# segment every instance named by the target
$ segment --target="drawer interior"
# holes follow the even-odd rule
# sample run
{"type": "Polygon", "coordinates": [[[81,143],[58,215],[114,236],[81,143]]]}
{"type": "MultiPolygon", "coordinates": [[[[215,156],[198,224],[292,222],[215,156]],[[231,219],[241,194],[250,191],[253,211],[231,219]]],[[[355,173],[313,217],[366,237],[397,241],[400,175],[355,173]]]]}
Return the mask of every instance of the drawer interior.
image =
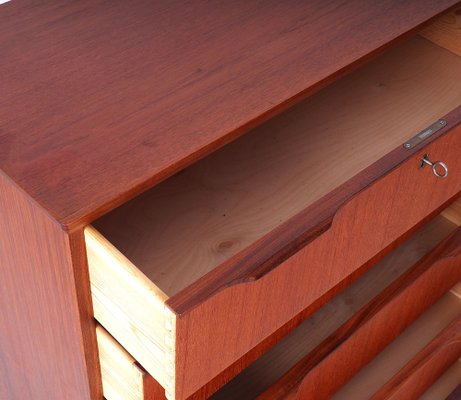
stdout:
{"type": "MultiPolygon", "coordinates": [[[[213,399],[253,399],[267,390],[297,363],[308,355],[316,351],[321,344],[338,331],[341,326],[355,317],[360,309],[369,303],[394,281],[407,271],[461,225],[460,200],[445,210],[425,225],[368,271],[283,339],[274,347],[237,376],[213,396],[213,399]]],[[[392,363],[385,364],[382,373],[376,374],[376,379],[385,372],[389,374],[419,349],[421,345],[428,341],[455,316],[461,312],[461,299],[451,292],[443,298],[415,323],[411,330],[416,332],[415,338],[406,333],[402,337],[408,337],[411,343],[404,351],[396,350],[396,356],[392,363]]],[[[356,397],[356,392],[348,392],[342,399],[360,398],[365,391],[360,382],[353,386],[361,396],[356,397]]]]}
{"type": "Polygon", "coordinates": [[[364,400],[369,399],[408,362],[457,317],[461,316],[461,298],[459,293],[450,292],[426,312],[401,335],[383,351],[332,398],[335,400],[347,400],[351,399],[364,400]]]}
{"type": "Polygon", "coordinates": [[[139,197],[96,221],[93,226],[127,257],[169,297],[174,295],[276,227],[330,192],[431,124],[461,104],[461,57],[420,36],[416,36],[390,50],[378,58],[216,152],[168,179],[139,197]]]}

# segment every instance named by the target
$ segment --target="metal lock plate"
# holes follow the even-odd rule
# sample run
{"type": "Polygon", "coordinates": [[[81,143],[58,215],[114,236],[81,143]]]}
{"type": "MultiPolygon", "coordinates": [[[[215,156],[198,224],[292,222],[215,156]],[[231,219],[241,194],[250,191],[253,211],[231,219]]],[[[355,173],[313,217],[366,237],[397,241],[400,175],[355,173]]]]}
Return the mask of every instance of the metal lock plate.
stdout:
{"type": "Polygon", "coordinates": [[[411,149],[429,137],[433,134],[441,129],[447,125],[447,121],[443,119],[439,119],[439,120],[425,129],[409,140],[402,145],[406,149],[411,149]]]}

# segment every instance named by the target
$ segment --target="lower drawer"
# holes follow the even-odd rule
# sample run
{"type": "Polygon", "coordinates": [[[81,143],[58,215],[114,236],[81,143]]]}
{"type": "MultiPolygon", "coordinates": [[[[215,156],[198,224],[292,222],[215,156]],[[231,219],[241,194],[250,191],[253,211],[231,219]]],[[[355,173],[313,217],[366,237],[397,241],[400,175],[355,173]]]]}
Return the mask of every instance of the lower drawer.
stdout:
{"type": "MultiPolygon", "coordinates": [[[[362,399],[383,400],[410,400],[419,398],[447,369],[461,357],[461,299],[458,294],[449,293],[426,312],[333,397],[334,400],[362,399]]],[[[431,400],[437,400],[433,393],[431,400]]]]}
{"type": "MultiPolygon", "coordinates": [[[[428,314],[420,317],[430,323],[415,322],[422,326],[422,334],[416,339],[411,340],[405,358],[402,351],[395,353],[395,370],[385,369],[375,375],[385,377],[384,381],[373,386],[371,382],[357,384],[357,391],[340,398],[347,399],[369,398],[410,359],[445,326],[461,312],[461,300],[452,293],[446,294],[461,278],[461,211],[459,202],[454,204],[424,226],[352,285],[346,289],[272,349],[214,395],[215,399],[328,399],[395,339],[424,312],[429,309],[428,314]],[[365,397],[365,387],[371,388],[365,397]]],[[[432,382],[442,373],[446,363],[454,361],[452,355],[441,362],[432,382]]],[[[427,380],[426,389],[432,381],[427,380]]]]}
{"type": "Polygon", "coordinates": [[[99,350],[103,388],[103,393],[106,400],[161,400],[165,399],[163,388],[145,371],[119,343],[101,326],[96,326],[97,338],[99,350]]]}
{"type": "Polygon", "coordinates": [[[447,371],[445,371],[443,375],[421,396],[420,400],[430,400],[439,399],[452,400],[459,399],[461,394],[460,388],[461,378],[461,360],[457,360],[447,371]],[[454,396],[457,392],[458,397],[450,397],[450,395],[454,396]]]}

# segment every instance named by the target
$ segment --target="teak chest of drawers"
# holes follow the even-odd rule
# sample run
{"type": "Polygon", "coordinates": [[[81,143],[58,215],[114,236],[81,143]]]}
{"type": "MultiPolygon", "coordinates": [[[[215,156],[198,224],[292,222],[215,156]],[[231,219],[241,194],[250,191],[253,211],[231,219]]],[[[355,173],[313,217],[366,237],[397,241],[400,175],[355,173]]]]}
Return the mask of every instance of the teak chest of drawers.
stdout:
{"type": "Polygon", "coordinates": [[[38,399],[176,400],[195,399],[441,399],[458,395],[461,375],[461,229],[461,5],[449,0],[380,1],[230,2],[72,1],[66,2],[16,0],[0,6],[0,169],[0,306],[0,399],[38,399]]]}

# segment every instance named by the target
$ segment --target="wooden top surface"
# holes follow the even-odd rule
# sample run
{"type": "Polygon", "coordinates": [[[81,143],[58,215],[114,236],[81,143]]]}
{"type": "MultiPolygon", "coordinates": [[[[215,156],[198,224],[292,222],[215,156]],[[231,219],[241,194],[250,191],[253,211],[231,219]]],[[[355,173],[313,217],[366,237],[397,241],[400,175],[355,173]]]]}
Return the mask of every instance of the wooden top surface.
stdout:
{"type": "Polygon", "coordinates": [[[456,4],[457,0],[368,0],[338,0],[282,1],[275,0],[189,1],[114,0],[44,1],[15,0],[0,6],[0,168],[63,225],[72,228],[90,221],[234,138],[256,124],[306,95],[366,56],[456,4]]]}

